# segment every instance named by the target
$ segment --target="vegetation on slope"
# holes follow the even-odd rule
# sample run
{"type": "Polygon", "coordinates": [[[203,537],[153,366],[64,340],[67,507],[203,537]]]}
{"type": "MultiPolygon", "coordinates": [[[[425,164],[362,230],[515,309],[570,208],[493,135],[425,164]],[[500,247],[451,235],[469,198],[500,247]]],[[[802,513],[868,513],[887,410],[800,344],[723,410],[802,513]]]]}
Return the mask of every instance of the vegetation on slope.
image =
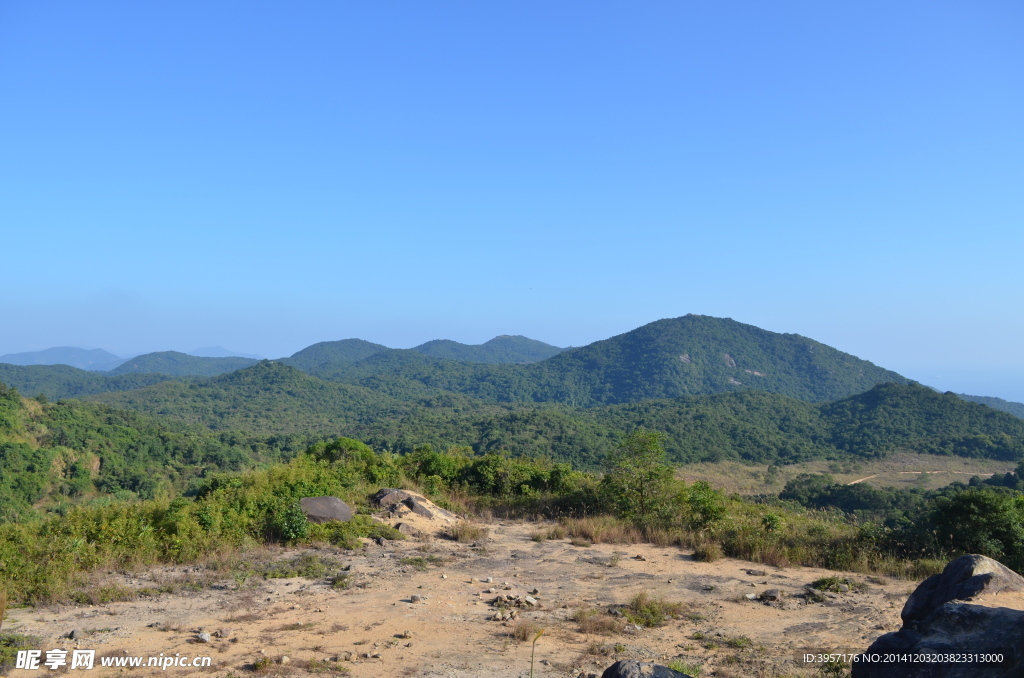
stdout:
{"type": "Polygon", "coordinates": [[[1024,497],[1009,488],[970,488],[932,500],[918,518],[920,529],[911,532],[862,523],[835,512],[808,511],[794,502],[757,504],[729,498],[703,483],[686,484],[675,478],[666,462],[660,434],[638,429],[607,457],[604,476],[589,475],[546,460],[513,459],[502,455],[473,455],[463,448],[442,452],[425,446],[406,456],[375,452],[351,438],[313,446],[293,460],[261,471],[210,477],[192,497],[71,508],[62,516],[0,525],[0,560],[8,593],[17,602],[47,602],[75,599],[90,569],[143,567],[157,562],[191,562],[215,556],[228,566],[244,563],[238,551],[269,542],[295,544],[329,543],[348,548],[359,547],[359,536],[401,537],[361,515],[352,523],[308,524],[297,503],[304,496],[336,495],[358,506],[381,486],[417,488],[460,512],[475,505],[511,514],[562,516],[565,532],[579,541],[647,541],[691,547],[701,558],[712,559],[723,554],[779,565],[792,563],[917,575],[941,568],[942,560],[969,551],[998,557],[1020,570],[1024,497]]]}

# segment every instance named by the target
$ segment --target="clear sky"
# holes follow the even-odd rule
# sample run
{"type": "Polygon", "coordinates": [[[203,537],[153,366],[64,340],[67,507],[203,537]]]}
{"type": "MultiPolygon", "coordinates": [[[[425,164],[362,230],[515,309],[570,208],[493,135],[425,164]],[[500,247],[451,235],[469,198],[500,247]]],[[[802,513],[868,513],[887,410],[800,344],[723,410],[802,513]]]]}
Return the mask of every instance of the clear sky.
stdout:
{"type": "Polygon", "coordinates": [[[505,2],[13,2],[0,3],[0,258],[5,282],[0,301],[0,354],[65,345],[105,348],[119,354],[216,345],[277,358],[321,340],[358,337],[402,348],[440,337],[478,344],[498,334],[522,334],[559,345],[580,345],[687,312],[729,317],[776,331],[801,333],[941,388],[1024,401],[1024,2],[1001,2],[505,2]]]}

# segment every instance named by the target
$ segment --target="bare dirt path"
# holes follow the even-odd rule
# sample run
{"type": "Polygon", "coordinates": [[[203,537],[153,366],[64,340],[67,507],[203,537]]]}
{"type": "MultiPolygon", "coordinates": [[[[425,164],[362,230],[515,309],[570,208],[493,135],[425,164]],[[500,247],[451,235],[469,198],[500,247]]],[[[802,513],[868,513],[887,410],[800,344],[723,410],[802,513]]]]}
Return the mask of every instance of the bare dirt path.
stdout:
{"type": "MultiPolygon", "coordinates": [[[[306,675],[311,671],[349,673],[353,676],[514,677],[529,675],[530,645],[512,638],[517,623],[532,622],[546,631],[537,644],[536,676],[595,676],[616,659],[678,660],[703,666],[702,675],[735,676],[813,675],[793,660],[796,649],[810,647],[833,651],[865,649],[875,636],[899,627],[899,609],[916,582],[880,580],[861,592],[836,593],[815,604],[802,598],[805,584],[835,573],[813,568],[774,568],[728,558],[711,563],[695,562],[686,550],[640,544],[573,546],[566,540],[530,541],[539,524],[498,522],[490,524],[490,535],[474,546],[438,539],[372,544],[358,551],[320,550],[350,567],[353,584],[348,590],[332,589],[326,581],[296,578],[249,581],[239,590],[237,581],[222,581],[200,591],[162,595],[157,598],[92,607],[10,610],[5,629],[41,636],[45,648],[86,648],[108,656],[211,655],[211,668],[96,668],[91,675],[245,676],[258,666],[268,675],[306,675]],[[625,604],[641,590],[686,605],[685,615],[658,628],[631,628],[609,635],[583,633],[571,617],[578,608],[597,608],[605,616],[610,605],[625,604]],[[495,610],[489,603],[497,594],[524,596],[535,590],[540,607],[521,609],[515,621],[492,621],[495,610]],[[746,596],[777,588],[783,596],[776,602],[750,601],[746,596]],[[200,632],[214,634],[207,644],[197,639],[200,632]],[[424,571],[421,562],[402,559],[433,558],[424,571]],[[79,640],[62,637],[77,628],[79,640]]],[[[119,580],[130,586],[148,586],[187,574],[187,568],[161,568],[119,580]]],[[[12,676],[41,675],[40,671],[13,671],[12,676]]],[[[299,552],[281,550],[277,555],[286,560],[299,552]]]]}

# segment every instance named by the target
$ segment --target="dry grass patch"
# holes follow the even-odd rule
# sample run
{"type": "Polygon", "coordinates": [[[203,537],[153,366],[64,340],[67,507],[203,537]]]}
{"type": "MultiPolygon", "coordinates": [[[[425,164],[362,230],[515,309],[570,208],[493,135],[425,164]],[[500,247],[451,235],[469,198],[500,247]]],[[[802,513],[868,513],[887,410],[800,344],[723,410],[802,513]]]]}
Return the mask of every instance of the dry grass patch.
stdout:
{"type": "Polygon", "coordinates": [[[489,529],[463,520],[453,525],[446,527],[443,533],[446,537],[460,543],[467,543],[479,541],[487,537],[489,533],[489,529]]]}
{"type": "Polygon", "coordinates": [[[589,634],[608,635],[622,632],[624,627],[624,621],[620,618],[613,616],[596,608],[579,608],[571,615],[571,619],[579,625],[580,632],[589,634]]]}
{"type": "Polygon", "coordinates": [[[532,641],[536,635],[542,630],[542,626],[534,621],[526,620],[521,620],[515,624],[512,634],[514,639],[520,642],[532,641]]]}
{"type": "Polygon", "coordinates": [[[562,524],[567,535],[571,538],[583,539],[592,543],[631,544],[642,542],[642,536],[640,532],[628,524],[616,518],[608,516],[583,518],[564,520],[562,524]]]}

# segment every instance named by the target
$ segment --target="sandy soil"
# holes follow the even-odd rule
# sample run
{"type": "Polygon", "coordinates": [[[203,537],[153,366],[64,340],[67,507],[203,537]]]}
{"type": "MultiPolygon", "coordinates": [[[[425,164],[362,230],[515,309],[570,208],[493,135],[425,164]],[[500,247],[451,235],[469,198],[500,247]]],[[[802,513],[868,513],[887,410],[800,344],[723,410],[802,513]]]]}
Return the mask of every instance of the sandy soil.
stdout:
{"type": "MultiPolygon", "coordinates": [[[[595,676],[617,659],[632,658],[665,662],[674,659],[702,666],[701,676],[795,676],[815,674],[797,663],[793,653],[803,648],[837,651],[864,650],[876,636],[899,627],[899,610],[917,582],[878,580],[863,591],[833,594],[817,603],[804,599],[804,585],[834,572],[811,568],[776,568],[727,558],[713,563],[696,562],[685,549],[644,545],[572,546],[567,539],[533,542],[530,537],[543,524],[491,522],[489,536],[472,545],[429,536],[367,547],[356,552],[327,549],[315,551],[349,566],[353,584],[348,590],[332,589],[326,580],[284,579],[215,582],[203,589],[102,606],[10,610],[5,628],[39,636],[44,648],[95,649],[98,655],[211,655],[212,668],[167,668],[96,669],[83,675],[251,676],[258,661],[268,675],[308,675],[310,660],[322,661],[311,668],[355,676],[516,677],[529,675],[531,646],[512,637],[517,624],[532,622],[546,631],[537,643],[535,676],[595,676]],[[612,635],[585,634],[570,617],[579,607],[594,608],[610,619],[609,607],[623,604],[642,591],[686,604],[684,615],[658,628],[628,628],[612,635]],[[498,594],[524,596],[535,590],[539,606],[519,609],[514,621],[493,621],[496,609],[490,603],[498,594]],[[783,598],[773,602],[746,599],[769,589],[780,589],[783,598]],[[401,562],[402,558],[438,558],[423,571],[401,562]],[[213,635],[208,644],[197,640],[201,631],[213,635]],[[76,628],[81,639],[64,637],[76,628]]],[[[152,586],[195,573],[181,566],[128,575],[110,575],[126,586],[152,586]]],[[[291,559],[301,551],[278,550],[276,558],[291,559]]],[[[14,676],[47,674],[51,671],[11,671],[14,676]]],[[[864,582],[863,575],[840,574],[864,582]]]]}

